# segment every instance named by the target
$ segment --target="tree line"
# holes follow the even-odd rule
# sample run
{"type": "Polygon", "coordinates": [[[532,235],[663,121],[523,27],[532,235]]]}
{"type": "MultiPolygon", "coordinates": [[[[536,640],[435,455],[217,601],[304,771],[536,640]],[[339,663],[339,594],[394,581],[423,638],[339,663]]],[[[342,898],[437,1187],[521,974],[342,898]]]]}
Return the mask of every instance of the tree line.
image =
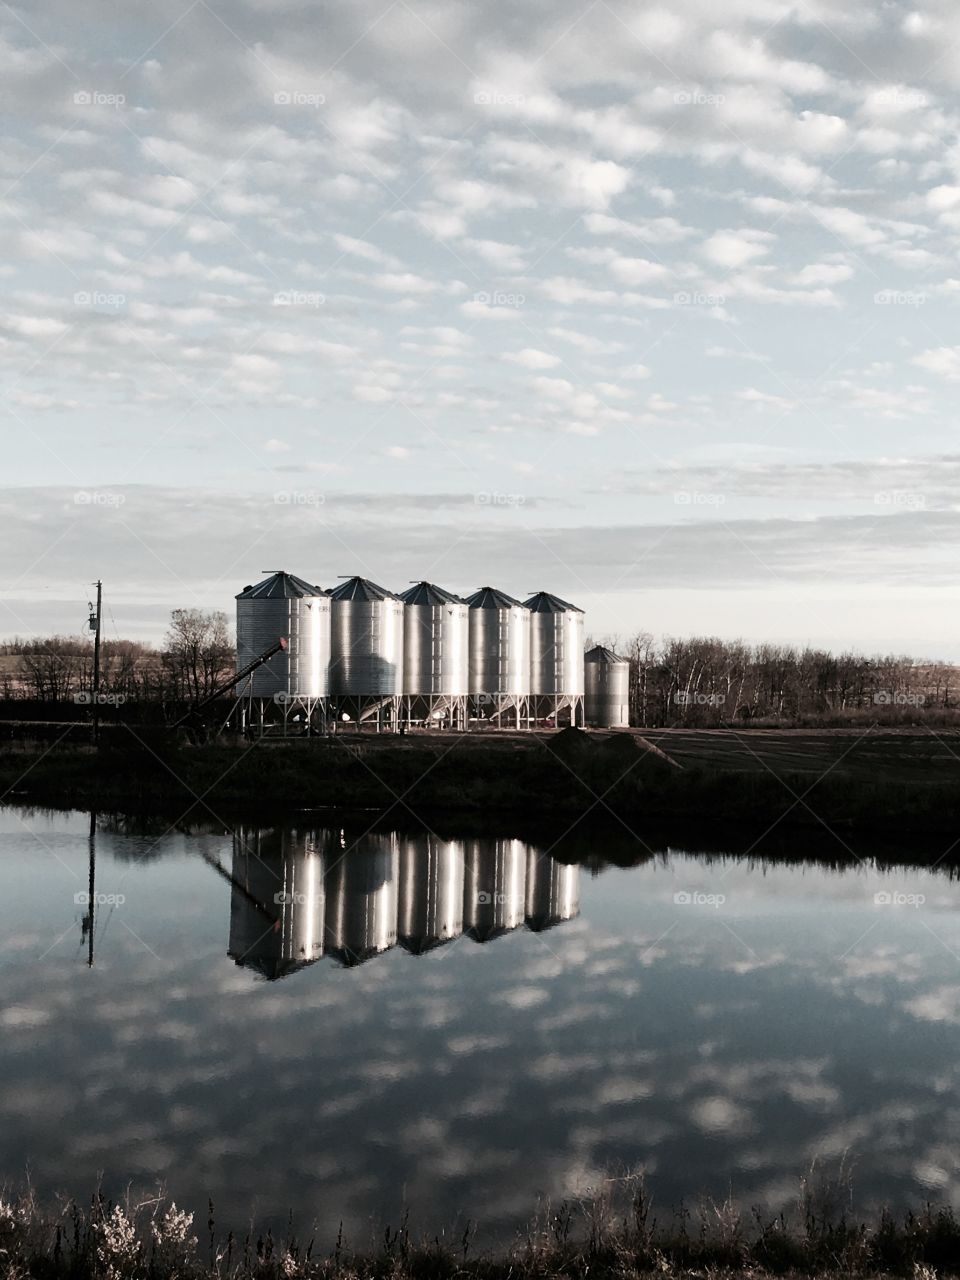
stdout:
{"type": "Polygon", "coordinates": [[[866,655],[854,652],[833,653],[816,648],[764,643],[757,645],[711,637],[657,639],[643,631],[630,638],[611,637],[602,642],[630,662],[630,722],[636,726],[661,727],[680,725],[706,727],[734,723],[819,723],[869,717],[910,720],[922,714],[955,709],[960,691],[960,669],[948,663],[919,662],[907,655],[866,655]]]}
{"type": "MultiPolygon", "coordinates": [[[[178,608],[172,612],[169,627],[159,648],[141,642],[102,637],[99,692],[117,703],[136,701],[187,703],[206,696],[234,670],[235,649],[225,612],[178,608]]],[[[74,701],[93,692],[93,637],[55,636],[46,638],[0,642],[0,698],[59,703],[74,701]]]]}

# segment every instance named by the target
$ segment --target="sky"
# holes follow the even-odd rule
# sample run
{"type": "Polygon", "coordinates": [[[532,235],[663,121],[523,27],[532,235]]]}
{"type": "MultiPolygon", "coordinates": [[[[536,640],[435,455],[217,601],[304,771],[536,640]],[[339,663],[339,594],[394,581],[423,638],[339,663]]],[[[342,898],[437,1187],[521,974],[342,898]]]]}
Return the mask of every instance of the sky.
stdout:
{"type": "Polygon", "coordinates": [[[298,0],[48,0],[0,2],[0,297],[3,446],[0,468],[0,636],[79,632],[94,578],[104,579],[108,634],[160,640],[173,607],[232,608],[235,593],[278,567],[326,586],[357,572],[397,591],[423,577],[464,594],[487,582],[520,597],[547,588],[585,608],[591,636],[711,634],[958,660],[960,461],[953,405],[960,377],[960,14],[953,5],[767,0],[460,4],[459,0],[358,0],[321,7],[298,0]]]}

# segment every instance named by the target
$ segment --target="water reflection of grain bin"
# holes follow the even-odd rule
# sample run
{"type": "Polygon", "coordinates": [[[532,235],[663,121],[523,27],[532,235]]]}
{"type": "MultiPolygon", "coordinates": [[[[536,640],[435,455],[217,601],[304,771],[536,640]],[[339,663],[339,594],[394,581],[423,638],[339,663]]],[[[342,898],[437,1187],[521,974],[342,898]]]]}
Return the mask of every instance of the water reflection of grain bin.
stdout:
{"type": "Polygon", "coordinates": [[[427,722],[448,722],[459,729],[465,726],[466,698],[469,691],[469,610],[466,602],[443,588],[427,582],[419,582],[399,595],[404,604],[403,691],[407,720],[427,722]]]}
{"type": "Polygon", "coordinates": [[[587,724],[599,727],[620,728],[629,726],[629,663],[603,646],[597,645],[585,654],[585,715],[587,724]]]}
{"type": "Polygon", "coordinates": [[[567,722],[575,725],[583,722],[584,668],[584,615],[582,609],[542,590],[523,602],[531,615],[530,666],[530,690],[533,716],[538,719],[551,716],[557,724],[563,712],[567,722]]]}
{"type": "Polygon", "coordinates": [[[465,842],[464,906],[463,917],[465,931],[477,942],[487,941],[521,925],[524,920],[524,896],[527,861],[527,846],[518,840],[479,839],[465,842]]]}
{"type": "Polygon", "coordinates": [[[459,936],[463,930],[464,896],[464,847],[462,842],[440,840],[431,833],[402,840],[400,852],[399,925],[399,941],[404,948],[414,954],[422,954],[459,936]]]}
{"type": "Polygon", "coordinates": [[[254,969],[270,979],[281,977],[319,959],[324,953],[324,872],[325,858],[322,833],[240,827],[234,836],[229,954],[240,965],[254,969]]]}
{"type": "Polygon", "coordinates": [[[469,607],[469,687],[474,714],[499,724],[509,717],[519,727],[526,714],[530,687],[530,613],[519,601],[492,587],[483,587],[466,600],[469,607]]]}
{"type": "Polygon", "coordinates": [[[242,668],[272,646],[282,637],[288,640],[287,649],[274,655],[243,682],[237,691],[259,699],[273,699],[279,694],[295,699],[311,700],[326,697],[331,643],[331,605],[323,589],[289,573],[279,571],[254,586],[246,587],[237,597],[237,667],[242,668]]]}
{"type": "Polygon", "coordinates": [[[334,847],[326,883],[326,950],[347,966],[355,965],[395,946],[398,933],[398,873],[399,855],[397,839],[394,835],[368,834],[354,844],[346,834],[341,839],[341,848],[334,847]]]}
{"type": "Polygon", "coordinates": [[[546,854],[530,847],[527,857],[525,904],[526,925],[534,932],[539,932],[571,919],[579,914],[580,891],[580,867],[576,864],[563,864],[546,854]]]}

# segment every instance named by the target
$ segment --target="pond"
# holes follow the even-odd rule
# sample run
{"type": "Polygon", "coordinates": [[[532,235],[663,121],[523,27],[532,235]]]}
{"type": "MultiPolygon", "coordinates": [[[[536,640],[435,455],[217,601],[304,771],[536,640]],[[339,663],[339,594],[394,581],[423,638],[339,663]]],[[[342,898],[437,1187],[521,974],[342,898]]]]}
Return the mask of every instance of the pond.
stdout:
{"type": "Polygon", "coordinates": [[[960,889],[952,873],[722,856],[662,845],[649,852],[629,835],[584,835],[581,863],[543,842],[383,828],[316,814],[289,826],[139,831],[131,823],[5,808],[0,824],[0,1181],[88,1198],[100,1178],[107,1193],[150,1193],[160,1185],[204,1220],[209,1196],[221,1227],[315,1222],[320,1246],[330,1247],[340,1225],[357,1246],[409,1209],[411,1227],[430,1233],[478,1222],[482,1240],[503,1240],[528,1223],[540,1197],[575,1196],[626,1170],[645,1170],[656,1204],[666,1209],[703,1194],[776,1209],[796,1202],[800,1178],[813,1166],[850,1169],[857,1209],[957,1201],[960,1187],[960,889]]]}

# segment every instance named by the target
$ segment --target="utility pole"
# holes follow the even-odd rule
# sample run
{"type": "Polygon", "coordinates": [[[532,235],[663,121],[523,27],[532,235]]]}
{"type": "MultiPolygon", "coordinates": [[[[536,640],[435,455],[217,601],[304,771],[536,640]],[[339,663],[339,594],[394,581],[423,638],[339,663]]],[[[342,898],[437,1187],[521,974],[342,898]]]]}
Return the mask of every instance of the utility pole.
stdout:
{"type": "Polygon", "coordinates": [[[96,746],[99,740],[100,690],[101,619],[102,615],[102,583],[100,579],[95,584],[97,590],[96,599],[96,612],[91,614],[90,625],[94,633],[93,679],[92,697],[93,719],[93,741],[96,746]]]}

